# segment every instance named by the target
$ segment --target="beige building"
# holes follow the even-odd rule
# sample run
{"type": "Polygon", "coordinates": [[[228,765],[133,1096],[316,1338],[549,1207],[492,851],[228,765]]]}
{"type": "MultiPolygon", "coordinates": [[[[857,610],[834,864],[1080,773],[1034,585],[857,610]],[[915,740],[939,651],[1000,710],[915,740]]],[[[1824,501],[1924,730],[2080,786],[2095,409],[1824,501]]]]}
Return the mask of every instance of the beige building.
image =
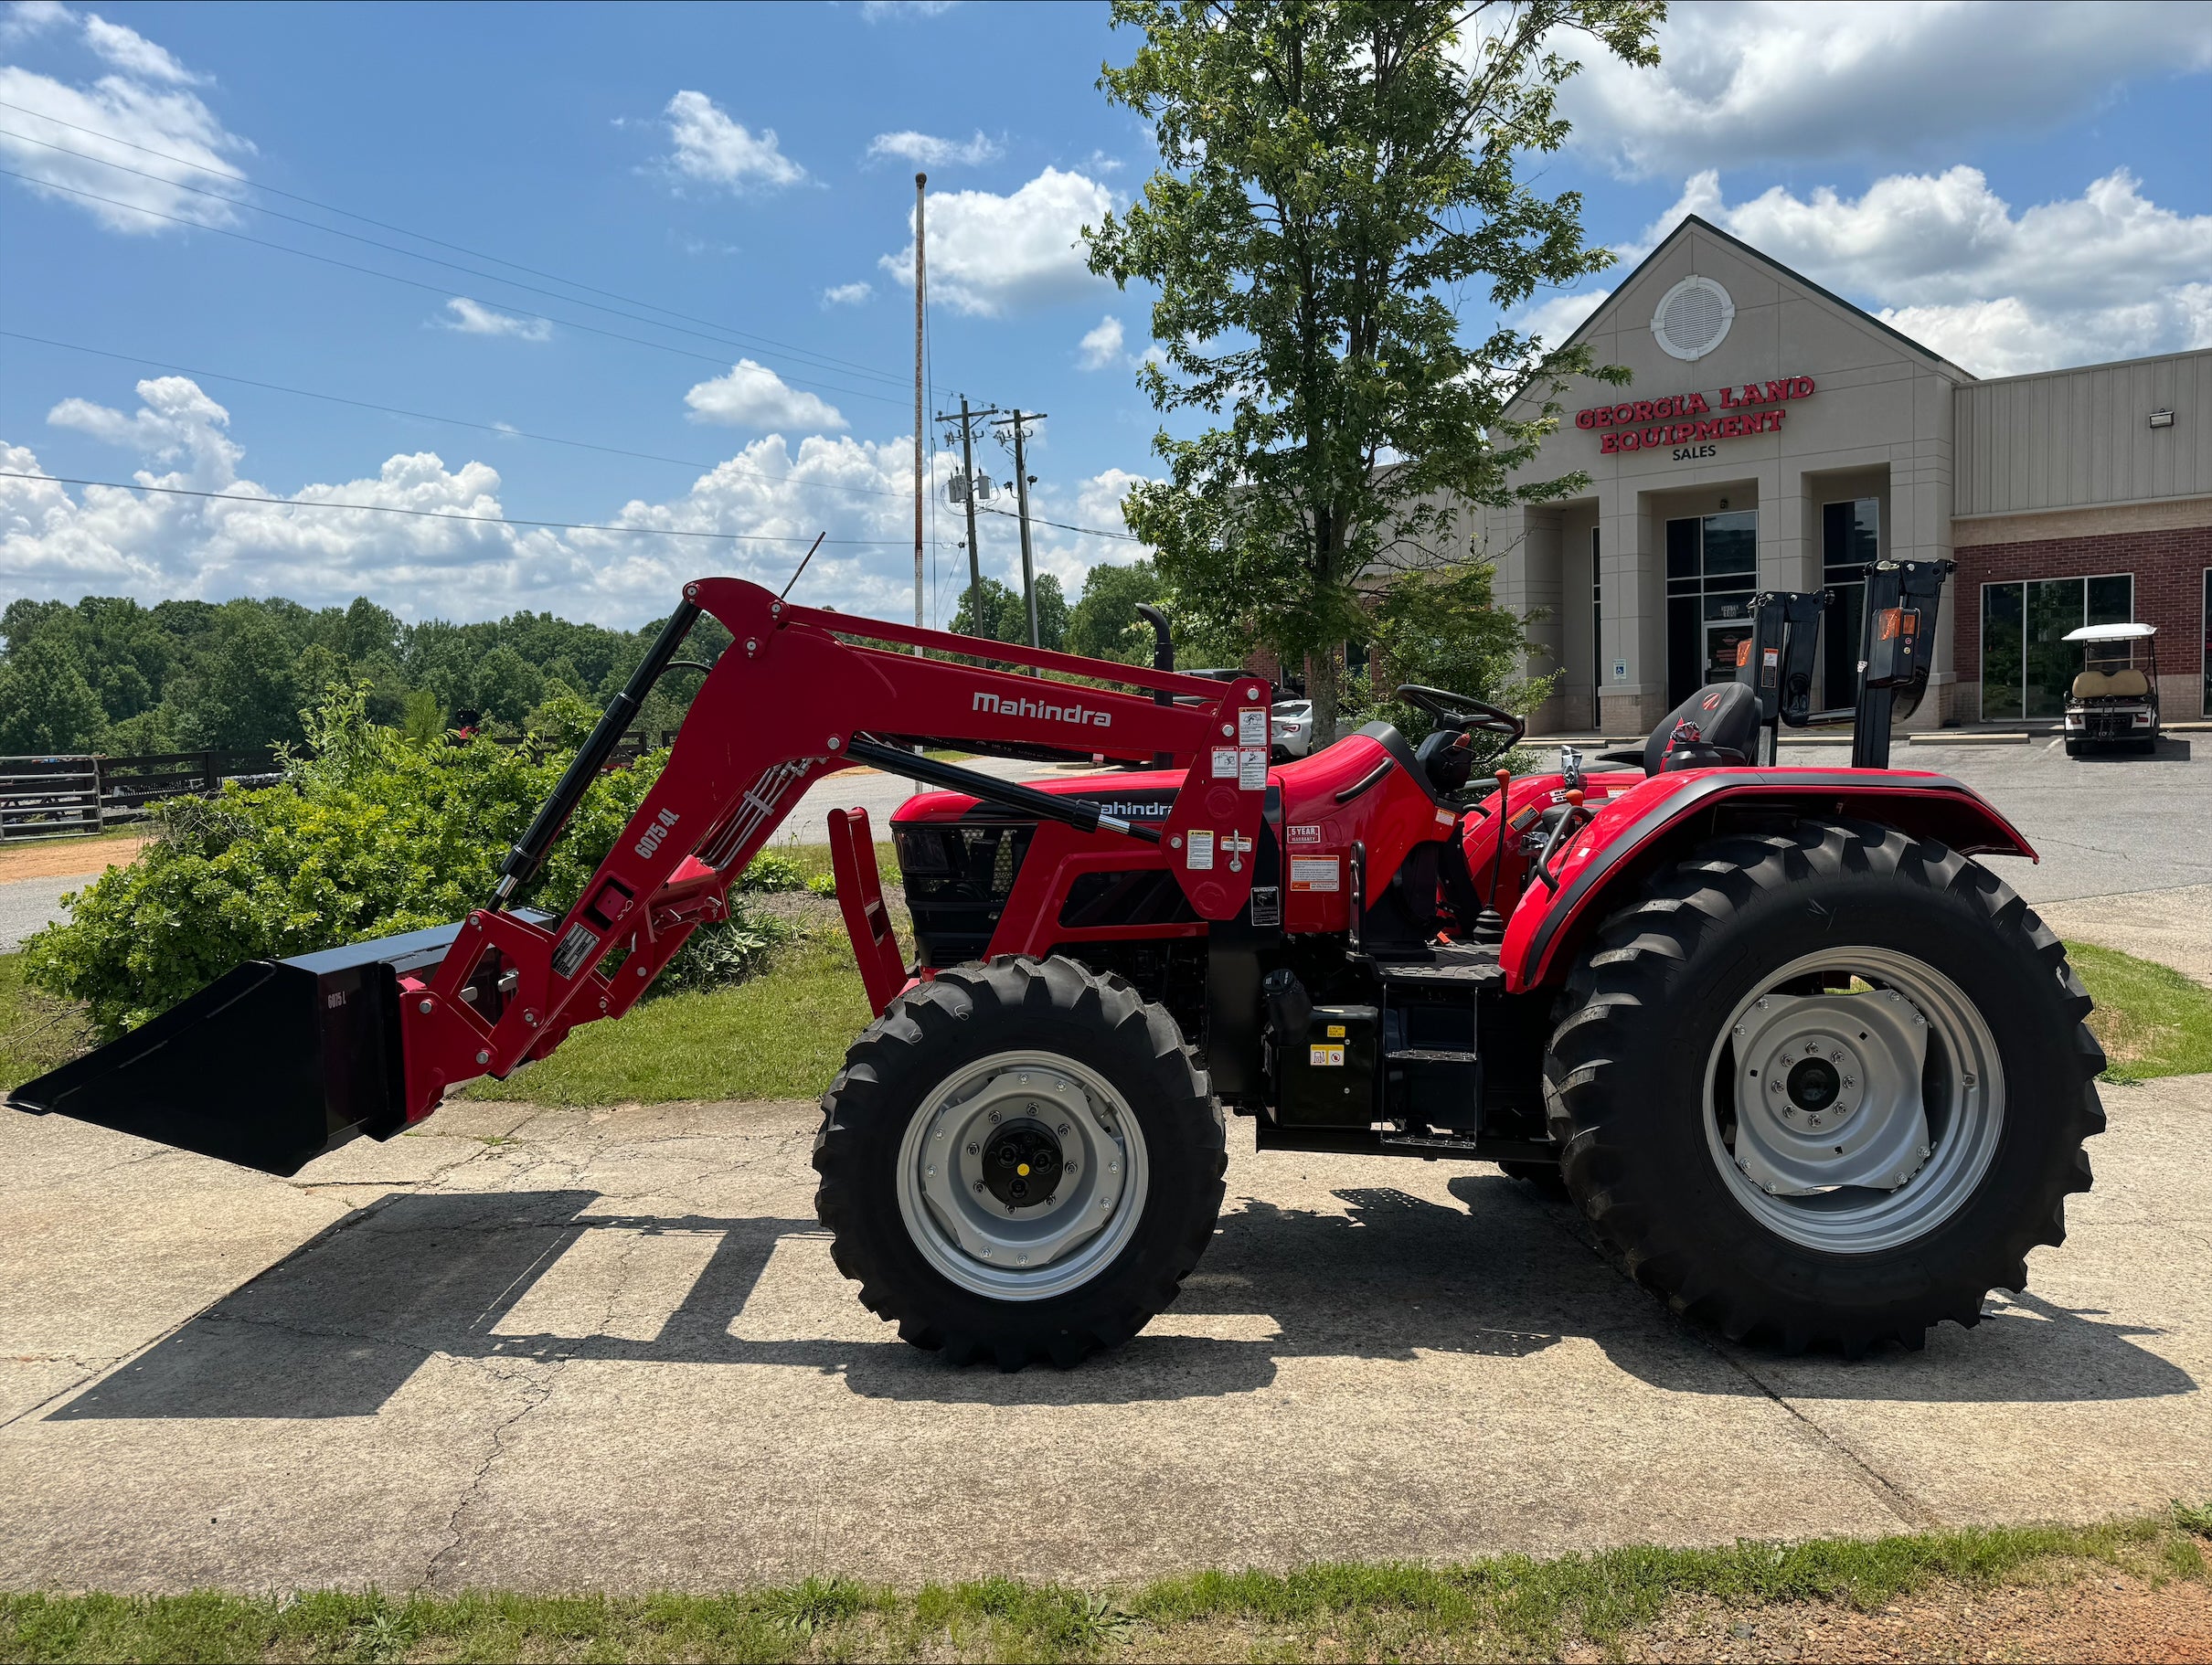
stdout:
{"type": "Polygon", "coordinates": [[[1858,567],[1871,557],[1956,560],[1938,632],[1931,692],[1910,726],[2056,717],[2080,657],[2059,639],[2080,624],[2140,619],[2158,624],[2163,706],[2169,722],[2208,713],[2207,610],[2212,608],[2212,350],[1985,381],[1701,219],[1690,217],[1635,269],[1572,338],[1632,375],[1628,386],[1580,380],[1565,394],[1566,417],[1523,477],[1588,474],[1588,491],[1566,503],[1481,515],[1474,541],[1497,562],[1501,604],[1543,610],[1532,673],[1560,675],[1532,731],[1643,732],[1708,679],[1731,676],[1755,590],[1834,589],[1817,705],[1850,703],[1858,646],[1858,567]]]}

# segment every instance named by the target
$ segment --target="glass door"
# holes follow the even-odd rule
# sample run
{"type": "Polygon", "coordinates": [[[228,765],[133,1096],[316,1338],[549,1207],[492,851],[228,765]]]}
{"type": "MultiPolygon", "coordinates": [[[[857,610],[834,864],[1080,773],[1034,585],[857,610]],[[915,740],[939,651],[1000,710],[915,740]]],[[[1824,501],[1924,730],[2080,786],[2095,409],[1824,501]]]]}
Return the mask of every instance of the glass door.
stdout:
{"type": "Polygon", "coordinates": [[[1708,683],[1735,680],[1735,645],[1750,633],[1749,603],[1757,581],[1757,511],[1735,512],[1667,521],[1667,678],[1669,705],[1679,705],[1708,683]]]}

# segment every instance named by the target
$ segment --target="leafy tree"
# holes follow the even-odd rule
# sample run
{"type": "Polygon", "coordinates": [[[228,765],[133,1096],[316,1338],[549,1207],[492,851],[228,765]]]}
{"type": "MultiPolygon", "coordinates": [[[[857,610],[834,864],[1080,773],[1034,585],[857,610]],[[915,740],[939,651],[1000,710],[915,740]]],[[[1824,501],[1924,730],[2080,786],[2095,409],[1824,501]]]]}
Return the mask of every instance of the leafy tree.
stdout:
{"type": "Polygon", "coordinates": [[[101,738],[101,749],[110,756],[123,757],[175,752],[183,749],[181,717],[175,706],[165,704],[148,708],[121,721],[110,724],[101,738]]]}
{"type": "Polygon", "coordinates": [[[192,682],[182,702],[186,741],[193,746],[240,750],[300,740],[302,732],[298,716],[302,692],[295,676],[299,654],[264,611],[249,606],[229,612],[221,624],[216,647],[192,682]]]}
{"type": "Polygon", "coordinates": [[[1518,175],[1525,157],[1558,149],[1568,130],[1555,111],[1557,90],[1577,67],[1548,43],[1582,30],[1627,60],[1649,64],[1658,6],[1648,0],[1526,0],[1492,5],[1452,0],[1114,0],[1113,22],[1145,35],[1131,62],[1101,77],[1107,97],[1151,122],[1164,164],[1130,210],[1087,232],[1093,271],[1157,286],[1151,327],[1165,355],[1138,375],[1157,410],[1205,408],[1228,419],[1193,439],[1154,438],[1172,478],[1134,487],[1123,509],[1131,528],[1151,544],[1185,615],[1310,666],[1318,738],[1335,737],[1338,698],[1337,644],[1364,631],[1358,583],[1370,567],[1427,564],[1456,552],[1453,500],[1484,505],[1570,495],[1579,479],[1512,488],[1506,479],[1554,426],[1566,378],[1595,370],[1587,351],[1558,351],[1502,324],[1473,344],[1461,339],[1456,303],[1472,288],[1502,313],[1609,265],[1611,255],[1583,241],[1579,195],[1540,196],[1518,175]],[[1549,396],[1536,419],[1505,420],[1507,400],[1532,384],[1549,396]]]}
{"type": "Polygon", "coordinates": [[[1140,603],[1158,603],[1163,598],[1163,585],[1153,563],[1141,559],[1127,565],[1100,565],[1088,573],[1081,595],[1070,613],[1065,646],[1069,652],[1148,666],[1153,659],[1154,638],[1152,629],[1135,611],[1140,603]]]}
{"type": "Polygon", "coordinates": [[[18,756],[82,753],[93,749],[107,721],[98,696],[85,679],[62,631],[38,633],[0,665],[0,754],[18,756]]]}
{"type": "Polygon", "coordinates": [[[1522,673],[1527,645],[1522,618],[1493,605],[1493,568],[1486,563],[1471,562],[1399,575],[1386,585],[1373,616],[1369,667],[1349,678],[1345,693],[1345,710],[1356,721],[1388,720],[1416,736],[1425,730],[1430,719],[1393,698],[1394,687],[1408,683],[1447,688],[1525,715],[1548,695],[1556,677],[1527,680],[1522,673]]]}
{"type": "Polygon", "coordinates": [[[496,646],[483,658],[471,680],[471,704],[486,717],[519,728],[543,696],[544,680],[542,673],[510,646],[496,646]]]}
{"type": "MultiPolygon", "coordinates": [[[[1022,596],[994,578],[984,578],[982,588],[984,629],[973,628],[970,596],[964,591],[950,628],[955,633],[977,635],[1003,642],[1026,644],[1029,640],[1027,610],[1022,596]]],[[[1061,650],[1066,642],[1071,613],[1058,578],[1049,573],[1037,575],[1034,583],[1037,605],[1039,646],[1050,650],[1061,650]]]]}

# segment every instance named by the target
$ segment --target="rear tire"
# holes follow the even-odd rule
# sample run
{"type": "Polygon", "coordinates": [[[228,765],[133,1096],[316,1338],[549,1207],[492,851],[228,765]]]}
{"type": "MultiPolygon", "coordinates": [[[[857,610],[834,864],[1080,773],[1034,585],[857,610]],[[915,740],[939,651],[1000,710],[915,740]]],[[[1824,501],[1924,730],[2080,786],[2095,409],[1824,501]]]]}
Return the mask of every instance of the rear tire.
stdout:
{"type": "Polygon", "coordinates": [[[1225,1191],[1226,1127],[1171,1015],[1117,977],[1098,974],[1069,960],[1001,959],[947,970],[897,1000],[855,1043],[824,1099],[815,1153],[818,1219],[833,1235],[833,1259],[871,1310],[898,1323],[903,1340],[962,1364],[985,1358],[1010,1371],[1042,1359],[1063,1367],[1128,1339],[1169,1304],[1211,1238],[1225,1191]]]}
{"type": "Polygon", "coordinates": [[[1804,822],[1787,833],[1726,837],[1655,878],[1640,899],[1608,919],[1570,975],[1547,1066],[1547,1098],[1569,1191],[1643,1283],[1731,1339],[1858,1352],[1885,1339],[1917,1348],[1929,1326],[1947,1318],[1971,1327],[1990,1288],[2025,1288],[2027,1250],[2064,1240],[2064,1197],[2091,1183],[2082,1141],[2105,1126],[2093,1081],[2105,1058],[2082,1023],[2090,1003],[2051,931],[1993,874],[1942,845],[1869,823],[1804,822]]]}

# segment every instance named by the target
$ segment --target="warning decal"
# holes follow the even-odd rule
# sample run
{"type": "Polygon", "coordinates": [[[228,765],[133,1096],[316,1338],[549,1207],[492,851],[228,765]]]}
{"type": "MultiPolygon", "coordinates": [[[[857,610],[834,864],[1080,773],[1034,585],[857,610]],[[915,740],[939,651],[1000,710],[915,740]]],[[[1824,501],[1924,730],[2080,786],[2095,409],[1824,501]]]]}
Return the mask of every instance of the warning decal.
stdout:
{"type": "Polygon", "coordinates": [[[1214,779],[1230,779],[1239,776],[1239,753],[1236,748],[1223,748],[1211,750],[1211,774],[1214,779]]]}
{"type": "Polygon", "coordinates": [[[1342,1045],[1310,1045],[1310,1067],[1344,1067],[1345,1048],[1342,1045]]]}
{"type": "Polygon", "coordinates": [[[1265,790],[1268,761],[1268,753],[1264,746],[1241,749],[1239,753],[1238,775],[1239,790],[1256,791],[1265,790]]]}
{"type": "Polygon", "coordinates": [[[1211,870],[1215,864],[1215,832],[1209,829],[1193,829],[1186,833],[1186,867],[1191,870],[1211,870]]]}
{"type": "Polygon", "coordinates": [[[1292,892],[1336,892],[1339,888],[1340,862],[1338,857],[1331,855],[1323,857],[1292,856],[1290,864],[1290,887],[1292,892]]]}
{"type": "Polygon", "coordinates": [[[1269,711],[1264,707],[1242,708],[1239,714],[1239,737],[1240,746],[1266,746],[1269,741],[1269,711]]]}

